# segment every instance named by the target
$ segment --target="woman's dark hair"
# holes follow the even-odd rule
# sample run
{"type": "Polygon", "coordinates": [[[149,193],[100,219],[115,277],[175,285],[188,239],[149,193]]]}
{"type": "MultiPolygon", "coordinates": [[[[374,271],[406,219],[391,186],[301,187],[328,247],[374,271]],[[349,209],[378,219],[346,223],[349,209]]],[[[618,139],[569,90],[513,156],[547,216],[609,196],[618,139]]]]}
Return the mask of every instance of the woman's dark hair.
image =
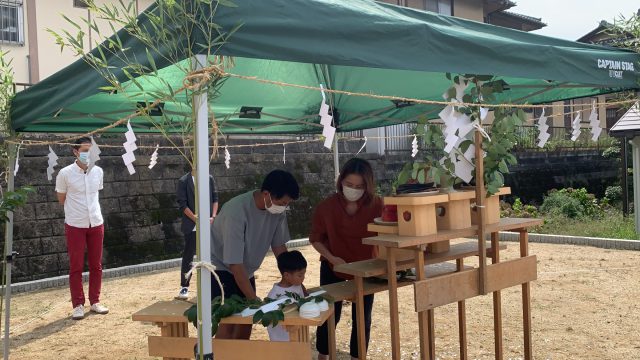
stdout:
{"type": "Polygon", "coordinates": [[[299,197],[299,187],[297,182],[291,173],[283,170],[273,170],[264,179],[261,187],[261,191],[267,191],[276,199],[280,199],[285,196],[289,196],[293,200],[297,200],[299,197]]]}
{"type": "Polygon", "coordinates": [[[307,268],[307,262],[306,260],[300,251],[295,250],[293,251],[285,252],[280,254],[277,258],[277,265],[280,272],[282,275],[285,271],[290,273],[305,269],[307,268]]]}
{"type": "Polygon", "coordinates": [[[372,168],[368,161],[358,158],[352,158],[345,163],[342,168],[336,183],[336,188],[339,193],[343,193],[343,187],[342,183],[347,176],[354,174],[362,176],[365,185],[364,204],[366,205],[370,205],[375,196],[376,185],[375,184],[372,168]]]}

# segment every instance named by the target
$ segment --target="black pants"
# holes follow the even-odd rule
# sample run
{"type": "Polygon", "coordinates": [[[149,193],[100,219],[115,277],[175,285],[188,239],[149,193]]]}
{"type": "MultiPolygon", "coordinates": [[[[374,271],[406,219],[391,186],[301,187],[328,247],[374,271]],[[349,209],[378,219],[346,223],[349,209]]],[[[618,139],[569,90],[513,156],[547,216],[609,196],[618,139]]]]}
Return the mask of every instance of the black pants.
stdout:
{"type": "Polygon", "coordinates": [[[196,231],[192,231],[184,235],[185,242],[182,259],[181,270],[181,287],[189,287],[190,280],[191,276],[186,277],[186,273],[191,269],[191,264],[196,253],[196,231]]]}
{"type": "MultiPolygon", "coordinates": [[[[316,339],[316,348],[319,353],[327,356],[329,352],[328,337],[328,325],[325,321],[323,325],[317,328],[316,339]]],[[[369,343],[370,335],[372,307],[373,309],[374,294],[364,296],[365,333],[367,348],[369,343]]],[[[320,285],[325,285],[340,282],[344,280],[336,276],[326,261],[322,261],[320,271],[320,285]]],[[[355,358],[358,358],[357,326],[356,313],[356,304],[352,302],[352,329],[350,339],[350,355],[355,358]]],[[[340,320],[342,307],[342,301],[334,303],[335,317],[336,326],[340,320]]]]}
{"type": "MultiPolygon", "coordinates": [[[[225,299],[229,298],[233,295],[237,295],[242,298],[246,298],[246,296],[239,287],[235,279],[233,274],[227,271],[221,270],[216,270],[215,273],[219,276],[220,282],[224,289],[224,297],[225,299]]],[[[221,292],[220,286],[214,276],[212,274],[211,279],[211,299],[222,295],[222,290],[221,292]]],[[[250,284],[255,292],[256,289],[255,277],[249,278],[250,284]]]]}

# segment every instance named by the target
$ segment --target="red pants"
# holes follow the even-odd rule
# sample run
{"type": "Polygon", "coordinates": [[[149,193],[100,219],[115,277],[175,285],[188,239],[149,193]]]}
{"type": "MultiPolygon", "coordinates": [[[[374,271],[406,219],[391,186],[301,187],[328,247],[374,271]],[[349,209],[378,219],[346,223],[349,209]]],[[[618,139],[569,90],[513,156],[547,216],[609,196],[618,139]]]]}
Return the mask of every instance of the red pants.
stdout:
{"type": "Polygon", "coordinates": [[[104,225],[88,228],[78,228],[65,224],[65,230],[70,269],[69,272],[69,280],[72,303],[74,308],[85,303],[85,297],[82,282],[82,274],[84,267],[84,256],[86,248],[88,254],[89,276],[89,298],[90,304],[98,303],[100,295],[102,276],[102,258],[104,229],[104,225]]]}

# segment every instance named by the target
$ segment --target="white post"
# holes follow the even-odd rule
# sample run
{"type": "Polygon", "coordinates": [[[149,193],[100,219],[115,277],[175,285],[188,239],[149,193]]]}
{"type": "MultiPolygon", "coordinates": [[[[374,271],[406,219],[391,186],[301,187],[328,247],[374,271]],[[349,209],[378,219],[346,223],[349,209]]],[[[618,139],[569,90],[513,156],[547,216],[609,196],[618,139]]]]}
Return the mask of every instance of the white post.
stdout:
{"type": "MultiPolygon", "coordinates": [[[[8,360],[10,351],[9,347],[10,337],[10,314],[11,292],[11,280],[13,253],[12,245],[13,239],[13,212],[7,212],[8,221],[6,222],[5,235],[5,266],[6,280],[4,290],[5,301],[4,320],[4,336],[3,349],[4,359],[8,360]]],[[[17,148],[14,144],[9,147],[9,171],[7,191],[14,191],[14,174],[15,158],[17,155],[17,148]]]]}
{"type": "MultiPolygon", "coordinates": [[[[197,197],[196,201],[197,211],[197,256],[199,261],[210,264],[211,258],[210,247],[211,227],[209,219],[211,206],[209,192],[209,135],[208,126],[208,101],[206,89],[201,89],[202,93],[194,97],[193,105],[197,112],[196,123],[194,127],[195,136],[196,191],[197,197]]],[[[197,300],[198,314],[201,321],[198,325],[198,339],[200,359],[212,359],[211,306],[211,274],[206,268],[199,268],[198,273],[198,293],[197,300]]],[[[207,55],[195,55],[196,69],[204,67],[207,63],[207,55]]]]}
{"type": "Polygon", "coordinates": [[[335,179],[334,179],[336,182],[340,174],[339,159],[338,137],[338,133],[337,132],[334,137],[333,147],[334,167],[335,175],[335,179]]]}
{"type": "Polygon", "coordinates": [[[633,178],[634,207],[635,227],[636,233],[640,233],[640,136],[636,136],[629,142],[632,146],[633,178]]]}

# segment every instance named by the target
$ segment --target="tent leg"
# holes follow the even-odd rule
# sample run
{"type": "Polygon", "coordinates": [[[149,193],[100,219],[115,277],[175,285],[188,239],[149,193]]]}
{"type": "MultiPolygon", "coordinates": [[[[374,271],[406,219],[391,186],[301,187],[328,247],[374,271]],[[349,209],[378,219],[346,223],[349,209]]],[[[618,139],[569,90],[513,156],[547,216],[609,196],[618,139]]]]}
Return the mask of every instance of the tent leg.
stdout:
{"type": "Polygon", "coordinates": [[[634,209],[635,227],[636,233],[640,233],[640,169],[640,137],[636,135],[630,142],[632,146],[633,178],[634,205],[634,209]]]}
{"type": "Polygon", "coordinates": [[[479,262],[479,277],[478,282],[480,293],[485,296],[487,292],[485,288],[487,276],[486,261],[486,249],[485,234],[486,220],[485,199],[484,168],[484,162],[482,146],[483,138],[479,130],[476,130],[474,138],[475,148],[475,158],[476,168],[475,177],[476,185],[475,189],[476,193],[476,205],[478,217],[478,240],[479,262]]]}
{"type": "Polygon", "coordinates": [[[622,209],[624,217],[628,217],[629,213],[629,207],[628,184],[628,173],[627,175],[628,167],[628,151],[627,153],[628,142],[626,137],[623,137],[622,144],[622,152],[621,150],[622,160],[621,182],[622,190],[622,209]]]}
{"type": "Polygon", "coordinates": [[[337,181],[338,178],[340,174],[339,159],[338,137],[337,133],[334,137],[333,146],[333,158],[334,162],[335,180],[337,181]]]}
{"type": "MultiPolygon", "coordinates": [[[[197,113],[195,128],[195,135],[196,191],[196,204],[198,217],[197,222],[197,254],[198,260],[204,263],[210,263],[211,259],[210,246],[211,226],[209,220],[210,208],[209,169],[209,142],[208,119],[208,99],[207,92],[203,90],[203,94],[195,95],[193,104],[197,113]]],[[[201,325],[198,330],[198,339],[200,359],[213,359],[212,351],[211,310],[211,273],[206,268],[199,268],[198,273],[198,295],[197,299],[198,317],[201,321],[201,325]]],[[[207,65],[207,55],[196,55],[194,59],[197,70],[207,65]]]]}
{"type": "MultiPolygon", "coordinates": [[[[9,360],[10,324],[10,311],[12,267],[13,251],[13,212],[8,212],[7,214],[8,220],[5,225],[6,226],[5,235],[5,268],[6,280],[4,290],[5,309],[4,312],[4,331],[3,352],[5,360],[9,360]]],[[[14,173],[15,159],[17,147],[13,145],[9,147],[9,169],[7,191],[14,191],[14,173]]]]}
{"type": "Polygon", "coordinates": [[[338,148],[338,135],[336,132],[336,136],[333,137],[333,170],[335,173],[335,181],[338,181],[338,177],[340,177],[340,152],[338,148]]]}

